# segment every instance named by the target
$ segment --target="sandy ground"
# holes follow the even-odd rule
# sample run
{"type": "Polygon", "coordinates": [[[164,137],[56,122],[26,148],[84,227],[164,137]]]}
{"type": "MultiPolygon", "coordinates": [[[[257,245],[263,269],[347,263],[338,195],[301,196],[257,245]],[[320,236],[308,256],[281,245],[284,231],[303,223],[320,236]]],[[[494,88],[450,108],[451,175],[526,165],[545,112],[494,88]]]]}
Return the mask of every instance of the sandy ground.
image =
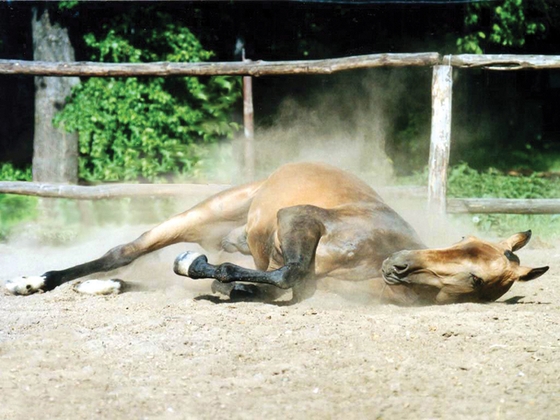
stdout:
{"type": "MultiPolygon", "coordinates": [[[[440,419],[560,419],[560,248],[520,250],[522,263],[534,266],[551,265],[549,273],[534,282],[516,285],[501,301],[489,305],[471,304],[416,308],[350,303],[328,292],[319,292],[310,300],[293,306],[240,302],[216,302],[203,296],[209,293],[209,282],[180,278],[171,273],[172,258],[186,247],[179,245],[147,257],[116,273],[121,278],[134,281],[137,289],[120,295],[104,297],[78,295],[69,284],[48,293],[19,298],[0,292],[0,419],[11,419],[440,419]]],[[[68,248],[40,247],[27,240],[0,246],[0,281],[17,275],[38,273],[84,261],[142,232],[143,226],[107,232],[68,248]]]]}

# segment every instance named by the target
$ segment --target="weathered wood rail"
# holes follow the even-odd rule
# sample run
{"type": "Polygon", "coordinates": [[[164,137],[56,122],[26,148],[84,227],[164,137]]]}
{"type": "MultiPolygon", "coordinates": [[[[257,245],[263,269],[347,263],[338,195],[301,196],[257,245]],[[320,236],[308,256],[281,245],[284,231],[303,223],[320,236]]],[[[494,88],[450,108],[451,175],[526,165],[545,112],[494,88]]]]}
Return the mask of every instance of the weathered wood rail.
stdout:
{"type": "MultiPolygon", "coordinates": [[[[446,199],[448,163],[451,138],[452,68],[476,68],[488,70],[515,70],[560,69],[560,56],[528,55],[444,55],[431,52],[415,54],[377,54],[318,60],[284,61],[273,62],[259,61],[208,63],[104,63],[82,62],[41,62],[0,59],[0,75],[18,74],[40,76],[66,77],[79,76],[91,77],[172,76],[201,76],[224,75],[256,76],[308,74],[329,74],[349,70],[382,67],[433,66],[432,95],[432,126],[429,168],[428,202],[431,210],[436,213],[512,213],[543,214],[560,213],[560,199],[537,200],[469,199],[446,199]]],[[[90,199],[135,196],[211,195],[214,187],[193,185],[129,185],[108,185],[91,187],[44,184],[0,182],[0,193],[22,194],[49,197],[60,197],[80,199],[90,199]]],[[[245,153],[251,155],[249,148],[245,153]]]]}
{"type": "Polygon", "coordinates": [[[421,53],[419,54],[379,54],[355,56],[331,59],[269,62],[260,60],[254,61],[227,62],[179,63],[163,62],[141,63],[108,63],[86,62],[44,62],[17,60],[0,60],[0,74],[22,74],[38,76],[49,76],[68,77],[72,76],[97,77],[161,76],[159,77],[180,76],[244,75],[257,77],[271,75],[318,74],[330,74],[343,71],[367,68],[383,67],[430,66],[438,64],[441,60],[439,53],[421,53]]]}
{"type": "MultiPolygon", "coordinates": [[[[107,184],[88,186],[78,185],[14,181],[0,181],[0,193],[51,198],[62,198],[80,200],[110,199],[136,197],[194,197],[198,199],[203,199],[231,187],[233,185],[222,184],[107,184]]],[[[426,198],[428,188],[422,187],[395,186],[378,188],[382,195],[397,198],[426,198]]]]}
{"type": "Polygon", "coordinates": [[[491,70],[521,70],[556,69],[560,68],[560,56],[534,55],[519,55],[497,54],[476,55],[470,54],[452,55],[444,56],[442,61],[452,66],[462,68],[481,68],[491,70]]]}
{"type": "Polygon", "coordinates": [[[230,185],[216,184],[107,184],[90,186],[62,184],[15,181],[13,182],[0,182],[0,192],[9,194],[53,198],[62,198],[82,200],[110,199],[132,197],[175,197],[182,196],[195,197],[202,199],[231,187],[230,185]]]}
{"type": "Polygon", "coordinates": [[[560,214],[560,199],[489,199],[471,198],[467,199],[447,199],[447,213],[472,213],[489,214],[496,213],[519,214],[560,214]]]}
{"type": "Polygon", "coordinates": [[[173,63],[169,62],[135,63],[64,62],[52,62],[0,59],[0,74],[14,74],[40,76],[71,77],[79,76],[86,77],[107,77],[158,76],[162,77],[179,76],[241,75],[252,76],[307,74],[331,74],[343,71],[368,68],[385,67],[425,66],[447,65],[458,68],[479,68],[491,70],[521,70],[556,69],[560,68],[560,56],[491,54],[482,55],[468,54],[442,56],[438,53],[431,52],[427,53],[376,54],[317,60],[281,61],[270,62],[261,60],[240,62],[173,63]]]}

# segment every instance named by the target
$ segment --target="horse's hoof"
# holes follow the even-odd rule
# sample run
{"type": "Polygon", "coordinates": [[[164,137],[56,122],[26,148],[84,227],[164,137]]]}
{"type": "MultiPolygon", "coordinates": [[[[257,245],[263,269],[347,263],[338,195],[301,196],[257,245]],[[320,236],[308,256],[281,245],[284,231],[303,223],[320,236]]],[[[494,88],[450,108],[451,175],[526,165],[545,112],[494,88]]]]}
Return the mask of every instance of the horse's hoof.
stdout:
{"type": "Polygon", "coordinates": [[[15,295],[30,295],[37,292],[42,292],[45,285],[46,277],[42,276],[24,276],[11,279],[7,280],[5,284],[6,289],[11,293],[15,295]]]}
{"type": "Polygon", "coordinates": [[[76,292],[84,294],[97,295],[104,295],[117,294],[122,293],[125,287],[125,282],[119,279],[101,280],[94,279],[88,280],[75,284],[73,288],[76,292]]]}
{"type": "Polygon", "coordinates": [[[196,252],[188,251],[181,254],[175,259],[174,266],[174,271],[176,274],[189,277],[189,269],[194,261],[199,257],[204,256],[201,254],[196,252]]]}
{"type": "Polygon", "coordinates": [[[217,294],[221,294],[226,296],[229,297],[232,290],[233,290],[235,283],[222,283],[217,280],[213,280],[212,284],[211,285],[211,289],[212,293],[217,294]]]}
{"type": "Polygon", "coordinates": [[[262,290],[257,285],[245,284],[236,283],[230,292],[229,296],[231,300],[262,300],[264,296],[262,290]]]}
{"type": "Polygon", "coordinates": [[[216,293],[224,295],[228,297],[233,300],[250,299],[252,298],[255,299],[261,298],[262,293],[259,287],[255,285],[250,284],[236,283],[223,283],[217,280],[212,281],[211,289],[212,293],[216,293]]]}

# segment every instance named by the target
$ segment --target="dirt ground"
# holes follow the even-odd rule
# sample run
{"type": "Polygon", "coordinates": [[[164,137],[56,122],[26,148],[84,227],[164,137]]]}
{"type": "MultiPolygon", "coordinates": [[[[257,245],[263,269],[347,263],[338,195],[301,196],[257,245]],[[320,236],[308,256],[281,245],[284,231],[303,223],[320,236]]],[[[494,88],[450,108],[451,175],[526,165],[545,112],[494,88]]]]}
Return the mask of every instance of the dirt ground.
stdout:
{"type": "MultiPolygon", "coordinates": [[[[413,308],[352,303],[321,290],[309,301],[291,306],[257,303],[216,302],[203,296],[209,294],[209,283],[176,277],[171,270],[173,257],[186,248],[179,245],[143,259],[115,274],[134,283],[136,288],[122,295],[103,297],[79,295],[68,284],[48,293],[19,298],[0,292],[0,419],[11,419],[407,419],[560,419],[560,248],[520,250],[521,263],[534,266],[551,265],[549,273],[534,282],[518,284],[498,302],[491,304],[467,304],[413,308]]],[[[82,262],[117,244],[134,237],[143,227],[109,231],[66,248],[39,246],[28,240],[0,245],[0,281],[19,275],[34,274],[82,262]]]]}

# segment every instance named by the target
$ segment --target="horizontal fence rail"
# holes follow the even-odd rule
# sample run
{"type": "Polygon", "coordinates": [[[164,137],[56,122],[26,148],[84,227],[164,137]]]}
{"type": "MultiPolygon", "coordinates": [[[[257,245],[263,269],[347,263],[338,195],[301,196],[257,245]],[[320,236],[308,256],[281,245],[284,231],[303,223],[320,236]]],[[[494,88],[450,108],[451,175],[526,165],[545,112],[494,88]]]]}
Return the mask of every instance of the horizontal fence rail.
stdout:
{"type": "Polygon", "coordinates": [[[542,55],[523,55],[491,54],[477,55],[471,54],[466,54],[462,55],[448,55],[443,58],[443,63],[456,67],[463,68],[481,68],[491,70],[517,70],[540,69],[556,69],[560,68],[560,56],[542,55]]]}
{"type": "Polygon", "coordinates": [[[265,61],[182,63],[163,62],[141,63],[108,63],[86,62],[55,62],[12,60],[0,60],[0,74],[23,74],[28,75],[70,77],[80,76],[103,77],[128,76],[201,76],[224,75],[245,75],[254,76],[308,74],[331,74],[337,72],[356,69],[382,67],[433,66],[442,60],[438,53],[419,53],[417,54],[378,54],[319,60],[286,61],[270,62],[265,61]]]}
{"type": "Polygon", "coordinates": [[[229,185],[215,184],[110,184],[91,186],[87,186],[64,184],[16,181],[12,182],[0,182],[0,193],[41,197],[56,198],[62,198],[82,200],[109,199],[133,197],[170,197],[187,196],[201,198],[205,198],[211,195],[216,194],[232,186],[229,185]]]}
{"type": "Polygon", "coordinates": [[[244,75],[253,76],[307,74],[327,74],[356,69],[383,67],[425,66],[448,65],[459,68],[479,68],[495,70],[553,69],[560,68],[560,56],[546,55],[469,54],[441,56],[438,52],[421,53],[372,54],[331,59],[315,60],[285,61],[207,62],[200,63],[168,62],[134,63],[65,62],[53,62],[0,59],[0,74],[14,74],[44,76],[71,77],[80,76],[91,77],[144,76],[201,76],[224,75],[244,75]]]}
{"type": "MultiPolygon", "coordinates": [[[[0,181],[0,193],[51,198],[61,198],[81,200],[112,199],[135,197],[195,197],[201,199],[218,193],[232,187],[232,185],[224,184],[109,184],[90,186],[63,184],[16,181],[0,181]]],[[[383,195],[398,198],[425,198],[427,194],[427,187],[396,186],[394,187],[384,187],[376,189],[383,195]]]]}
{"type": "Polygon", "coordinates": [[[469,213],[490,214],[494,213],[513,214],[560,214],[560,199],[489,199],[471,198],[467,199],[447,199],[447,213],[469,213]]]}

